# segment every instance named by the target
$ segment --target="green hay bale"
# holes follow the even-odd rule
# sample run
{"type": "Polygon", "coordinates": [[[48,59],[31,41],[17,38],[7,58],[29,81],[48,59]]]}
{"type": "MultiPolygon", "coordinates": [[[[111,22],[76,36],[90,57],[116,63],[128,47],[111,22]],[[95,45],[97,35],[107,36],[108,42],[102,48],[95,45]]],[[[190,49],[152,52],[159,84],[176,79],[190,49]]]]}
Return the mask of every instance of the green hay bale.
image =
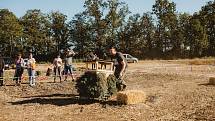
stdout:
{"type": "Polygon", "coordinates": [[[117,93],[116,85],[116,79],[114,75],[111,75],[107,78],[106,78],[104,73],[89,72],[85,72],[85,74],[78,79],[76,85],[77,92],[78,92],[80,97],[97,98],[100,100],[105,100],[110,96],[117,93]]]}
{"type": "Polygon", "coordinates": [[[107,91],[106,81],[105,78],[105,74],[101,73],[97,74],[94,72],[85,72],[85,74],[77,80],[77,82],[76,87],[78,92],[81,97],[99,98],[103,97],[107,91]]]}
{"type": "Polygon", "coordinates": [[[116,84],[117,80],[115,76],[113,75],[109,75],[107,79],[108,88],[108,92],[110,96],[116,94],[117,92],[117,85],[116,84]]]}
{"type": "Polygon", "coordinates": [[[36,71],[36,76],[41,76],[42,72],[40,71],[36,71]]]}

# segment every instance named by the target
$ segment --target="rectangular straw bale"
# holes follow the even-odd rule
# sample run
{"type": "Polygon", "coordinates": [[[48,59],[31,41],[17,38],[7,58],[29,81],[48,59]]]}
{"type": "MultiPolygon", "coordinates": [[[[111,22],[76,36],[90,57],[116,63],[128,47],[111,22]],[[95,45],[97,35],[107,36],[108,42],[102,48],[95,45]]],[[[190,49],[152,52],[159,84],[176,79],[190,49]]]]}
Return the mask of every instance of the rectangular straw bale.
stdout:
{"type": "Polygon", "coordinates": [[[125,90],[127,91],[122,91],[117,93],[117,101],[123,104],[132,104],[145,103],[146,99],[146,95],[143,91],[139,90],[125,90]]]}
{"type": "Polygon", "coordinates": [[[214,85],[215,85],[215,77],[210,77],[209,80],[209,84],[214,85]]]}

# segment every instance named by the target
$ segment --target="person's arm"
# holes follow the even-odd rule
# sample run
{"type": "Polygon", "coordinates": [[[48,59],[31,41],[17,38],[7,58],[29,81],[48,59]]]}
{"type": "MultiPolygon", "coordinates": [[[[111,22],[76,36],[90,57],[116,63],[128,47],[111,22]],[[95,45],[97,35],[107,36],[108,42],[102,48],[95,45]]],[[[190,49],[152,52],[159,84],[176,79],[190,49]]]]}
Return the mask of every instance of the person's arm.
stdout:
{"type": "Polygon", "coordinates": [[[124,56],[123,57],[122,53],[117,53],[118,58],[120,63],[122,66],[122,68],[120,72],[120,76],[122,76],[124,71],[125,71],[126,67],[126,62],[124,56]]]}
{"type": "Polygon", "coordinates": [[[56,60],[57,59],[54,59],[52,65],[55,66],[56,60]]]}
{"type": "Polygon", "coordinates": [[[122,62],[121,60],[122,68],[120,72],[120,76],[122,76],[124,71],[125,71],[126,66],[126,62],[123,60],[122,62]]]}
{"type": "Polygon", "coordinates": [[[21,67],[22,67],[26,66],[24,64],[24,59],[21,58],[21,67]]]}
{"type": "Polygon", "coordinates": [[[60,61],[59,60],[61,67],[63,63],[62,59],[61,58],[60,61]]]}
{"type": "Polygon", "coordinates": [[[4,72],[5,63],[3,59],[2,62],[3,67],[2,65],[3,68],[2,69],[4,72]]]}
{"type": "Polygon", "coordinates": [[[3,68],[5,65],[5,61],[3,59],[3,68]]]}

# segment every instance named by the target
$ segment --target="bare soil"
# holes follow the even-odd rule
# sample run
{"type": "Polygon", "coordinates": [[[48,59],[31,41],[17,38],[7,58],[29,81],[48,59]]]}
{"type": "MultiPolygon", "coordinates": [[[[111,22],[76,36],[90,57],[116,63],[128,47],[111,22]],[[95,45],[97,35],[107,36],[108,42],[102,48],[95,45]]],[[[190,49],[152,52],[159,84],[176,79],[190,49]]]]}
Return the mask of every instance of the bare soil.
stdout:
{"type": "MultiPolygon", "coordinates": [[[[13,74],[14,69],[5,72],[6,77],[5,86],[0,87],[0,121],[215,121],[215,86],[208,84],[210,76],[215,76],[215,66],[212,64],[200,64],[192,65],[186,60],[182,60],[180,61],[144,61],[134,64],[129,64],[126,80],[128,86],[126,90],[143,90],[147,95],[147,100],[145,104],[127,105],[120,105],[115,101],[113,100],[105,102],[101,102],[94,100],[82,100],[78,98],[75,87],[75,82],[72,82],[71,78],[67,81],[53,83],[53,77],[45,77],[45,72],[49,65],[39,65],[36,69],[42,71],[42,76],[37,78],[37,87],[30,87],[26,77],[20,86],[14,86],[15,82],[8,78],[13,74]]],[[[75,73],[79,75],[83,72],[78,69],[75,73]]],[[[85,66],[82,64],[74,65],[79,68],[85,66]]]]}

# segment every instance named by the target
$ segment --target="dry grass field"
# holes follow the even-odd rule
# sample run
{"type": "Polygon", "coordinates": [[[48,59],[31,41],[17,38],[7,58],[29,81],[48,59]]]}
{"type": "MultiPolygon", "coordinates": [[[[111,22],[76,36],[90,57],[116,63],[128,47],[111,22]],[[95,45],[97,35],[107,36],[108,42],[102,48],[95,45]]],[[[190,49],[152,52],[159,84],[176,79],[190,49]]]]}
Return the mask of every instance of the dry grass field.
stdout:
{"type": "MultiPolygon", "coordinates": [[[[210,76],[215,76],[215,60],[200,60],[196,59],[194,60],[181,60],[169,61],[167,60],[141,61],[135,64],[129,64],[126,80],[128,85],[127,90],[139,90],[144,91],[147,95],[146,103],[130,105],[119,105],[114,99],[106,102],[101,102],[93,100],[80,100],[74,87],[75,83],[70,80],[59,83],[53,83],[53,78],[44,77],[48,65],[40,65],[36,68],[42,71],[42,77],[37,77],[37,86],[32,88],[28,84],[25,78],[21,86],[14,86],[14,82],[10,79],[6,79],[5,86],[0,87],[0,121],[215,121],[215,86],[208,84],[210,76]]],[[[5,72],[6,78],[13,74],[14,69],[5,72]]],[[[85,66],[82,64],[75,64],[75,66],[79,68],[85,66]]],[[[83,72],[77,71],[76,74],[79,75],[83,72]]]]}

